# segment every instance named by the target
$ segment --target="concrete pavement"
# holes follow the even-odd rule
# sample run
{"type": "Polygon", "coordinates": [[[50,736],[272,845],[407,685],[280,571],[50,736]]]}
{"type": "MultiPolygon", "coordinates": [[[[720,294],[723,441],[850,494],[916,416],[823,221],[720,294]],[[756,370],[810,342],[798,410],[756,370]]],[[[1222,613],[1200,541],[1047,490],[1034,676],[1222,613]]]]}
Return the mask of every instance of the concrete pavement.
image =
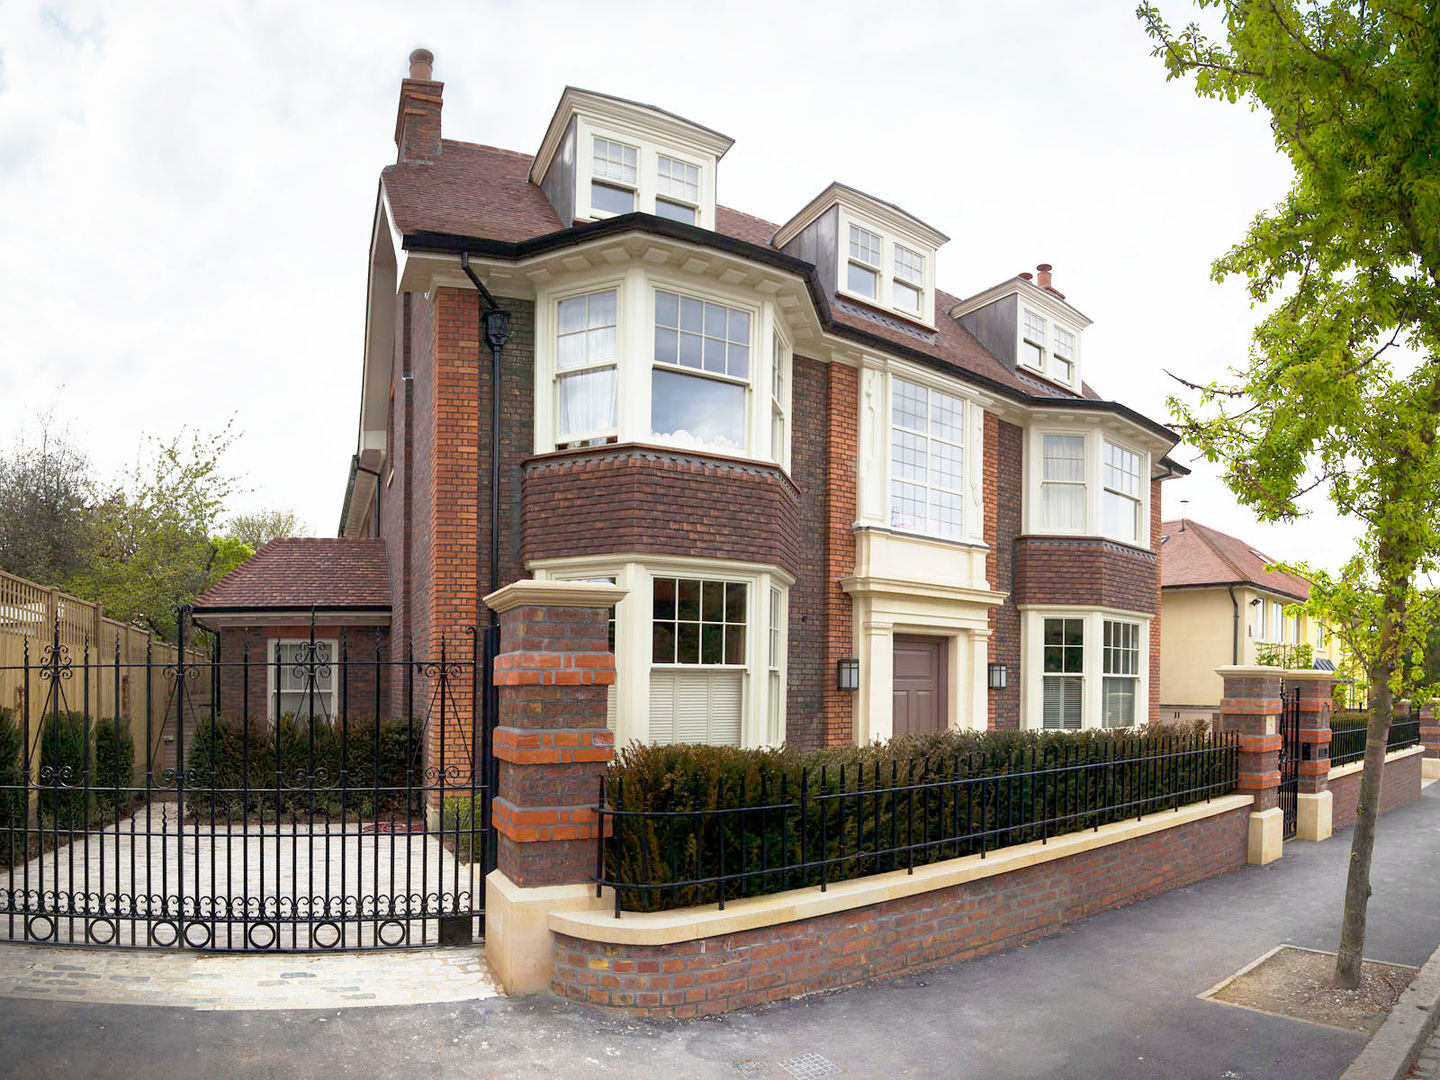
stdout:
{"type": "MultiPolygon", "coordinates": [[[[1195,996],[1281,942],[1333,951],[1337,940],[1350,831],[1321,844],[1290,842],[1278,864],[1237,872],[1090,919],[1033,946],[912,976],[715,1019],[680,1023],[633,1023],[543,998],[351,1009],[197,1013],[192,1010],[10,999],[0,1003],[0,1076],[123,1077],[161,1074],[248,1077],[404,1076],[409,1080],[425,1077],[703,1077],[784,1080],[813,1077],[1016,1078],[1225,1078],[1231,1080],[1337,1077],[1365,1044],[1361,1035],[1199,1000],[1195,996]]],[[[1440,790],[1432,785],[1417,803],[1387,814],[1380,824],[1366,955],[1390,962],[1421,965],[1440,942],[1440,790]]]]}

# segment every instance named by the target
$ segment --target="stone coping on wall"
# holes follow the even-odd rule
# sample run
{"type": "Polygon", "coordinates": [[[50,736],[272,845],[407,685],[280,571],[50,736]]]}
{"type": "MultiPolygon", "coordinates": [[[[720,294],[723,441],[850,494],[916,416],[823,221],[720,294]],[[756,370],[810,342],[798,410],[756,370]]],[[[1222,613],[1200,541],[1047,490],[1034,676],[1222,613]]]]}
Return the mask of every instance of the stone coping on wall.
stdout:
{"type": "Polygon", "coordinates": [[[1251,794],[1226,796],[1103,826],[1096,830],[1071,833],[992,851],[985,856],[974,855],[916,867],[912,873],[900,870],[834,883],[823,892],[817,885],[770,895],[727,901],[724,911],[714,904],[650,913],[624,912],[617,918],[613,909],[550,913],[550,930],[584,940],[623,945],[664,945],[745,931],[855,909],[988,878],[1121,843],[1253,805],[1251,794]]]}
{"type": "MultiPolygon", "coordinates": [[[[1364,761],[1361,759],[1342,766],[1334,767],[1329,770],[1327,780],[1332,781],[1363,771],[1364,761]]],[[[1394,761],[1424,753],[1425,749],[1423,745],[1417,745],[1394,751],[1388,751],[1384,760],[1387,765],[1394,761]]]]}

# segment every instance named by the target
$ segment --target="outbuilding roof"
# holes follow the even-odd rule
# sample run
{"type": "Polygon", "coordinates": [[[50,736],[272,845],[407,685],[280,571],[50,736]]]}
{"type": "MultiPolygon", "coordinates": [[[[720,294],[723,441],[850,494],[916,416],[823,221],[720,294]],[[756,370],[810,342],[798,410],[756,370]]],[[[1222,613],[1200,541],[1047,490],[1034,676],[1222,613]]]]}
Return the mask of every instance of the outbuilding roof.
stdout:
{"type": "Polygon", "coordinates": [[[194,603],[195,614],[254,611],[389,611],[391,606],[389,576],[383,539],[301,538],[275,538],[200,596],[194,603]]]}
{"type": "Polygon", "coordinates": [[[1274,560],[1244,541],[1192,520],[1162,522],[1161,570],[1162,588],[1188,588],[1245,584],[1302,601],[1309,598],[1310,583],[1303,577],[1265,568],[1274,560]]]}

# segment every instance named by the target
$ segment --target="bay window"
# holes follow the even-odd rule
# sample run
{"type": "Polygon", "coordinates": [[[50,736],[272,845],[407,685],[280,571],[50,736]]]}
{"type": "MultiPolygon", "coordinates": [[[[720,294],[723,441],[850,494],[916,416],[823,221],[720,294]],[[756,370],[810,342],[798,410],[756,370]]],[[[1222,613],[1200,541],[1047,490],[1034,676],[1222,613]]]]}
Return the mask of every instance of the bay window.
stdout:
{"type": "Polygon", "coordinates": [[[562,446],[586,445],[613,440],[616,423],[617,352],[616,348],[617,290],[609,290],[561,300],[557,307],[556,386],[557,414],[557,443],[562,446]]]}
{"type": "Polygon", "coordinates": [[[593,139],[593,152],[591,194],[591,208],[609,214],[629,213],[635,210],[638,185],[638,148],[596,135],[593,139]]]}
{"type": "Polygon", "coordinates": [[[1143,460],[1141,455],[1107,441],[1104,444],[1104,530],[1107,535],[1132,543],[1138,543],[1141,535],[1140,522],[1143,460]]]}
{"type": "Polygon", "coordinates": [[[750,365],[751,317],[748,312],[667,291],[656,291],[654,314],[654,365],[652,375],[652,433],[687,445],[743,454],[746,447],[746,404],[750,365]]]}
{"type": "Polygon", "coordinates": [[[1083,724],[1085,678],[1085,619],[1067,618],[1045,618],[1043,632],[1043,695],[1042,726],[1048,730],[1079,730],[1083,724]]]}
{"type": "Polygon", "coordinates": [[[1104,642],[1103,647],[1101,722],[1104,728],[1130,727],[1136,725],[1138,689],[1140,670],[1140,626],[1134,623],[1107,619],[1103,625],[1104,642]]]}
{"type": "Polygon", "coordinates": [[[771,455],[776,464],[788,465],[787,438],[787,419],[789,408],[791,361],[790,352],[777,332],[772,341],[771,418],[771,455]]]}
{"type": "Polygon", "coordinates": [[[963,459],[965,404],[960,398],[897,378],[892,382],[890,438],[891,448],[890,519],[891,527],[953,539],[963,537],[964,493],[966,487],[963,459]]]}
{"type": "Polygon", "coordinates": [[[1085,437],[1078,435],[1045,434],[1042,443],[1041,521],[1045,529],[1083,532],[1086,526],[1085,437]]]}

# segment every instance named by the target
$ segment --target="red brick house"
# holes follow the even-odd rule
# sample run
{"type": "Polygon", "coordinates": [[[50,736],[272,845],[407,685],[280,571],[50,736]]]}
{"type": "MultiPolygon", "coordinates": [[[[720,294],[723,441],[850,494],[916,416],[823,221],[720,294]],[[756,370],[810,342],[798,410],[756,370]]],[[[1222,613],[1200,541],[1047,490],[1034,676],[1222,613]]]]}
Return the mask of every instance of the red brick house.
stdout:
{"type": "Polygon", "coordinates": [[[835,182],[782,224],[719,205],[715,188],[731,138],[655,107],[567,87],[533,154],[442,138],[443,89],[422,49],[402,84],[395,136],[399,159],[382,171],[372,227],[358,441],[339,527],[347,541],[384,545],[392,636],[427,651],[489,617],[478,598],[518,578],[611,580],[629,589],[613,619],[617,674],[612,710],[618,738],[815,747],[942,727],[1090,727],[1144,722],[1158,706],[1159,483],[1183,470],[1166,458],[1177,437],[1163,425],[1093,391],[1083,376],[1104,371],[1105,358],[1085,356],[1086,317],[1056,289],[1047,265],[962,299],[937,287],[934,258],[946,235],[895,205],[835,182]]]}

